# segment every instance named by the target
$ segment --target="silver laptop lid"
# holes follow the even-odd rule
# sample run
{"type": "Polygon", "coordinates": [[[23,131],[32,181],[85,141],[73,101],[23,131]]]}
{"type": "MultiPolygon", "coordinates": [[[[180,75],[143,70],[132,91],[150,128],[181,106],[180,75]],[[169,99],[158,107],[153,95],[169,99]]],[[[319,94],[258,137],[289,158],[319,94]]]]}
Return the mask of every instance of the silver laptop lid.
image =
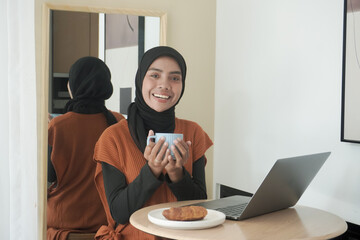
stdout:
{"type": "Polygon", "coordinates": [[[278,159],[264,180],[251,199],[249,203],[241,215],[240,219],[248,218],[294,206],[298,201],[329,156],[330,152],[321,153],[301,156],[281,159],[278,159]]]}
{"type": "Polygon", "coordinates": [[[295,205],[329,156],[330,152],[321,153],[301,156],[281,159],[277,160],[265,178],[260,186],[252,197],[237,195],[199,203],[194,205],[204,206],[205,208],[218,210],[226,214],[228,219],[237,220],[241,220],[284,209],[295,205]],[[247,206],[242,210],[243,206],[247,206]],[[240,205],[242,205],[240,210],[240,205]]]}

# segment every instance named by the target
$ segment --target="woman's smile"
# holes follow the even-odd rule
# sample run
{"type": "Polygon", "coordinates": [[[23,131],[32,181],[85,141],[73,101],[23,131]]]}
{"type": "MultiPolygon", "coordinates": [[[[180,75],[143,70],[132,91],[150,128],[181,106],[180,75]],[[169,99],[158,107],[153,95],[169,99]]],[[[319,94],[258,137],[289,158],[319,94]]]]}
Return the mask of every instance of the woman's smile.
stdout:
{"type": "Polygon", "coordinates": [[[158,94],[154,93],[153,95],[154,97],[159,99],[160,100],[167,100],[171,97],[170,96],[163,94],[158,94]]]}

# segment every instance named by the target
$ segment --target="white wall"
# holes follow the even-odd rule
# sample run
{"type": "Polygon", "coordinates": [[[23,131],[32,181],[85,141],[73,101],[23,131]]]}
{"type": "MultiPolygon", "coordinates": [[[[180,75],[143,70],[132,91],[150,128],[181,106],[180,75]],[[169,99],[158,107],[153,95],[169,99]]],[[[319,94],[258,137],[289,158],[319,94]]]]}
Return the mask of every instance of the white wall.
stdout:
{"type": "Polygon", "coordinates": [[[217,0],[215,105],[214,183],[220,183],[247,191],[254,192],[272,166],[276,159],[325,151],[332,151],[331,155],[300,200],[300,204],[327,210],[342,217],[347,221],[360,224],[360,145],[340,142],[341,99],[343,12],[343,2],[338,0],[261,0],[257,1],[241,0],[217,0]]]}
{"type": "Polygon", "coordinates": [[[1,1],[0,14],[0,70],[1,74],[0,101],[1,116],[0,121],[0,190],[1,194],[0,201],[0,239],[37,239],[39,203],[37,181],[38,172],[37,163],[37,129],[36,114],[37,106],[36,97],[35,56],[34,5],[34,1],[24,0],[1,1]]]}
{"type": "Polygon", "coordinates": [[[9,137],[9,116],[8,84],[7,80],[8,70],[8,39],[7,30],[8,24],[6,8],[3,4],[0,10],[0,34],[0,52],[2,53],[0,59],[0,71],[3,75],[1,83],[0,92],[0,107],[1,111],[0,124],[0,161],[1,165],[0,172],[0,185],[1,193],[2,197],[0,197],[0,211],[1,215],[0,220],[0,239],[10,239],[10,232],[9,234],[10,225],[9,221],[10,215],[10,198],[5,196],[9,196],[10,192],[9,185],[10,187],[9,176],[9,145],[8,141],[9,137]]]}

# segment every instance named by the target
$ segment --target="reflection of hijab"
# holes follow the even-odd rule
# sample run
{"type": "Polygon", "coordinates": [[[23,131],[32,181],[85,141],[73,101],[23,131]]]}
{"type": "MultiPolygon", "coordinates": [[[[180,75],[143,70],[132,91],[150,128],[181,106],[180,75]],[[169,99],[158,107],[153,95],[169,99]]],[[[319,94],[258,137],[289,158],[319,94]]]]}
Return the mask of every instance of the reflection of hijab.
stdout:
{"type": "Polygon", "coordinates": [[[143,152],[146,146],[146,140],[149,130],[153,130],[155,132],[163,132],[170,133],[174,132],[175,126],[175,106],[179,101],[184,91],[185,86],[186,66],[185,60],[179,52],[172,48],[164,46],[160,46],[151,49],[144,53],[137,71],[135,81],[136,92],[135,101],[128,107],[128,119],[127,119],[131,135],[138,148],[143,152]],[[158,112],[149,107],[145,102],[142,95],[142,90],[143,80],[150,65],[158,58],[163,56],[168,56],[176,60],[180,68],[182,76],[182,91],[179,100],[174,106],[167,110],[162,112],[158,112]]]}
{"type": "Polygon", "coordinates": [[[109,125],[117,122],[115,117],[113,115],[105,106],[105,100],[109,98],[113,93],[113,89],[111,81],[111,74],[109,69],[103,61],[95,57],[83,57],[78,60],[71,66],[69,74],[69,85],[73,98],[66,104],[65,108],[66,112],[70,111],[78,113],[87,114],[103,113],[104,114],[109,125]]]}

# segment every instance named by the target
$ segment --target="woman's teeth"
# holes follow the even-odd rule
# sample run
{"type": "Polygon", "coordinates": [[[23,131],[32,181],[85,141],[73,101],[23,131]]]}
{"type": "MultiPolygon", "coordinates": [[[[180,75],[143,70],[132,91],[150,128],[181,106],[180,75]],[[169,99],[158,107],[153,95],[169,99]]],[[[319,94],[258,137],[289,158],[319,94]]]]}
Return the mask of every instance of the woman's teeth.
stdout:
{"type": "Polygon", "coordinates": [[[168,99],[171,97],[169,96],[158,94],[154,94],[152,95],[158,98],[164,99],[168,99]]]}

